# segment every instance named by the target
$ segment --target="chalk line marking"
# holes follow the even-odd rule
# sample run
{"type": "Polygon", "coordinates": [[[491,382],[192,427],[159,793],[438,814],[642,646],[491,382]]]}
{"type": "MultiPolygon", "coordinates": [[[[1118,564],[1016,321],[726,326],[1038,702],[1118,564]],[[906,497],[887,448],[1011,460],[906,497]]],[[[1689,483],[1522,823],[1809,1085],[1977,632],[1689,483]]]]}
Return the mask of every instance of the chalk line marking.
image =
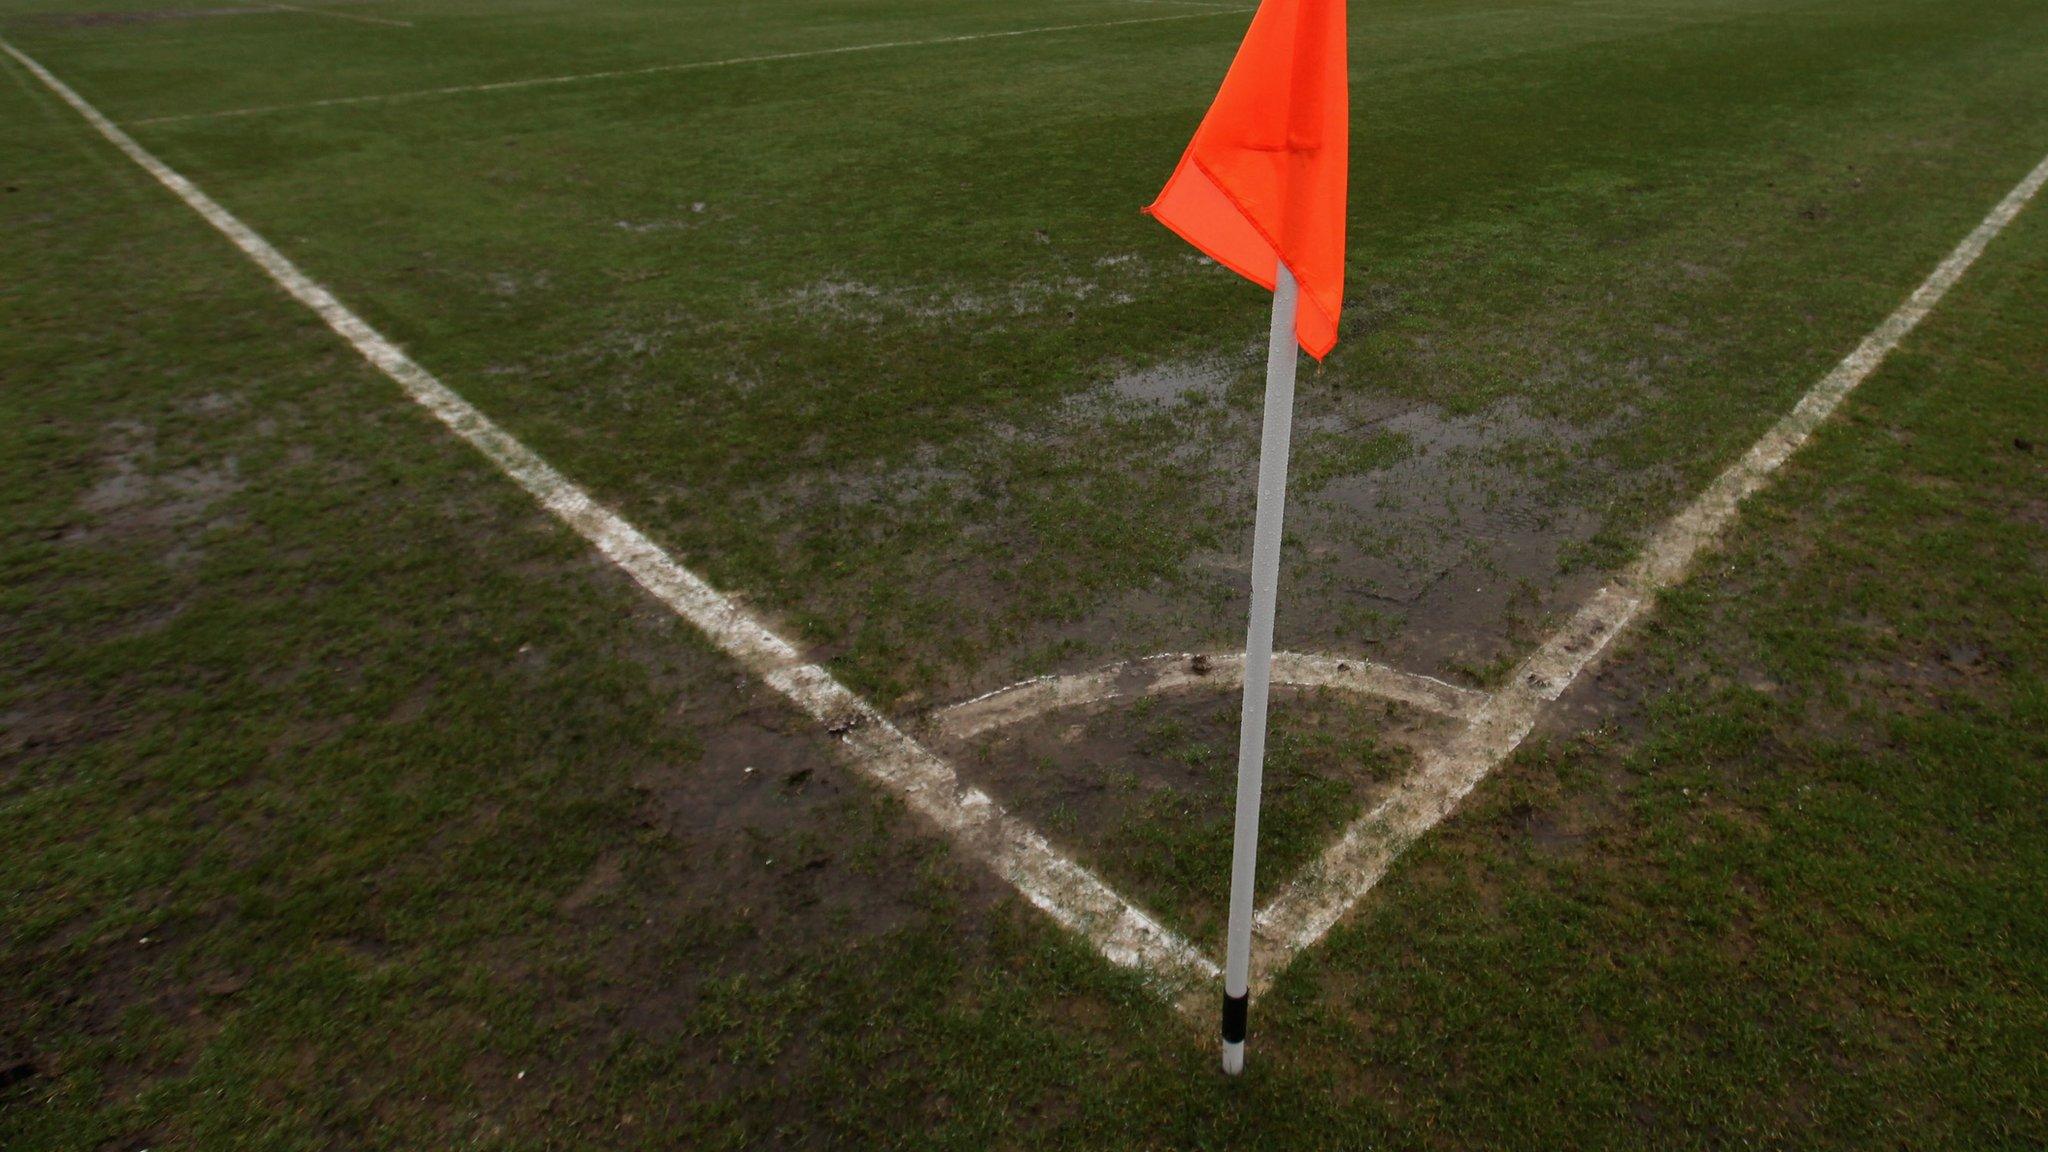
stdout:
{"type": "Polygon", "coordinates": [[[1681,580],[1700,551],[1715,541],[1733,520],[1741,502],[1767,485],[1781,466],[1923,320],[2048,181],[2048,158],[2043,158],[1897,308],[1738,460],[1656,533],[1635,562],[1591,596],[1566,625],[1517,667],[1508,685],[1494,694],[1461,731],[1424,757],[1418,769],[1378,805],[1350,825],[1316,862],[1284,886],[1258,915],[1253,986],[1263,989],[1294,956],[1321,939],[1385,874],[1394,857],[1448,816],[1468,793],[1523,742],[1543,713],[1619,635],[1651,606],[1657,593],[1681,580]]]}
{"type": "MultiPolygon", "coordinates": [[[[723,596],[420,367],[231,214],[145,150],[33,59],[1,39],[0,47],[88,121],[93,128],[205,219],[425,408],[715,644],[845,741],[854,764],[989,864],[1053,919],[1086,938],[1111,962],[1144,971],[1195,1020],[1208,1019],[1217,965],[975,789],[962,785],[953,769],[729,598],[723,596]]],[[[1640,557],[1590,597],[1569,622],[1518,666],[1507,686],[1466,707],[1466,723],[1376,806],[1351,823],[1311,866],[1284,886],[1258,915],[1253,985],[1263,992],[1292,958],[1321,938],[1384,876],[1395,857],[1436,825],[1528,736],[1543,713],[1727,528],[1742,501],[1767,485],[1781,466],[1922,321],[2048,182],[2045,157],[1936,268],[1916,290],[1733,465],[1653,536],[1640,557]]],[[[1343,684],[1372,693],[1387,685],[1422,692],[1409,673],[1361,677],[1343,684]]]]}
{"type": "Polygon", "coordinates": [[[850,761],[1014,885],[1033,904],[1089,941],[1111,962],[1142,971],[1169,993],[1220,978],[1219,968],[1191,944],[1139,909],[979,790],[962,784],[951,767],[818,665],[804,660],[795,646],[674,559],[626,520],[597,501],[388,341],[249,227],[134,141],[54,75],[3,39],[0,47],[86,120],[99,133],[213,226],[291,296],[309,308],[376,368],[648,591],[846,744],[850,761]]]}
{"type": "Polygon", "coordinates": [[[408,21],[377,17],[281,3],[270,3],[263,6],[263,10],[270,10],[324,17],[392,27],[411,28],[415,25],[408,21]]]}
{"type": "Polygon", "coordinates": [[[1116,2],[1221,9],[1236,11],[1251,11],[1241,5],[1228,3],[1219,3],[1212,0],[1118,0],[1116,2]]]}
{"type": "MultiPolygon", "coordinates": [[[[1231,653],[1167,653],[1116,663],[1088,672],[1032,678],[932,712],[936,732],[951,739],[967,739],[1057,710],[1124,698],[1180,691],[1230,689],[1242,684],[1243,652],[1231,653]]],[[[1281,652],[1274,655],[1272,682],[1277,686],[1335,690],[1380,697],[1443,716],[1463,720],[1485,703],[1488,694],[1370,661],[1327,655],[1281,652]]]]}
{"type": "Polygon", "coordinates": [[[149,117],[127,121],[129,127],[260,115],[265,114],[478,93],[486,93],[660,74],[906,48],[950,45],[970,42],[1206,18],[1253,11],[1249,8],[1229,8],[1220,10],[1047,26],[925,39],[882,42],[612,70],[334,98],[206,112],[149,117]]]}

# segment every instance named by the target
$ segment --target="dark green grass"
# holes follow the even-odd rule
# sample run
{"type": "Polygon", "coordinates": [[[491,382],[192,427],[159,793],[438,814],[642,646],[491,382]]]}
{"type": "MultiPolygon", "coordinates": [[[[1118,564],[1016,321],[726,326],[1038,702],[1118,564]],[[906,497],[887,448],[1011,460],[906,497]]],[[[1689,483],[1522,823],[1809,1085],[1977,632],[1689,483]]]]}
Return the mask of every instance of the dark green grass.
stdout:
{"type": "MultiPolygon", "coordinates": [[[[1241,580],[1190,558],[1243,548],[1256,389],[1247,378],[1218,404],[1092,408],[1126,366],[1240,354],[1263,331],[1260,299],[1139,216],[1226,64],[1244,17],[1223,16],[488,93],[143,126],[136,131],[513,429],[723,584],[781,612],[849,678],[887,703],[954,699],[1028,673],[1235,638],[1241,580]]],[[[1400,4],[1357,14],[1352,313],[1339,354],[1304,386],[1304,457],[1370,474],[1388,461],[1342,451],[1392,399],[1477,414],[1508,399],[1570,434],[1508,464],[1497,485],[1589,516],[1527,573],[1547,613],[1569,607],[1585,573],[1611,566],[1876,321],[2038,156],[2048,34],[2035,4],[1902,1],[1801,6],[1706,0],[1658,6],[1400,4]]],[[[760,11],[530,8],[497,19],[464,7],[375,8],[418,21],[411,32],[271,17],[69,29],[17,18],[9,30],[120,119],[791,49],[1166,14],[1107,1],[1014,9],[930,4],[788,5],[760,11]]],[[[1433,640],[1439,622],[1393,613],[1388,656],[1427,671],[1482,666],[1520,650],[1494,607],[1433,640]]],[[[1362,641],[1344,608],[1378,590],[1339,578],[1293,609],[1289,644],[1354,651],[1362,641]]],[[[1452,515],[1403,523],[1376,546],[1392,552],[1459,531],[1452,515]]],[[[1486,566],[1482,540],[1451,581],[1486,566]]]]}
{"type": "Polygon", "coordinates": [[[2047,305],[2048,227],[2035,211],[1789,471],[1780,488],[1747,511],[1728,550],[1665,601],[1644,636],[1567,703],[1569,720],[1485,787],[1451,829],[1410,853],[1364,920],[1339,931],[1288,979],[1304,1046],[1365,1044],[1401,1069],[1333,1073],[1329,1082],[1460,1128],[1488,1115],[1534,1146],[1619,1142],[1679,1130],[1701,1145],[2033,1147],[2048,1133],[2041,1053],[2048,1038],[2048,919],[2030,895],[2048,865],[2048,682],[2042,606],[2048,603],[2048,458],[2041,446],[2048,347],[2033,319],[2047,305]],[[1545,1115],[1513,1097],[1562,1089],[1574,1102],[1545,1115]]]}
{"type": "MultiPolygon", "coordinates": [[[[0,1056],[37,1069],[0,1098],[6,1148],[585,1146],[2042,1146],[2048,979],[2045,655],[2048,229],[2031,213],[1576,705],[1588,707],[1507,768],[1260,1004],[1256,1077],[1220,1086],[1208,1041],[850,777],[815,736],[569,539],[14,68],[0,98],[0,409],[0,1056]]],[[[1190,569],[1190,554],[1241,545],[1242,496],[1211,491],[1243,461],[1251,388],[1162,412],[1097,402],[1121,366],[1233,352],[1258,338],[1260,303],[1135,218],[1220,72],[1239,25],[1227,18],[1103,32],[483,98],[158,126],[137,132],[520,434],[888,698],[934,697],[1047,664],[1225,639],[1240,625],[1228,575],[1190,569]],[[1137,625],[1089,630],[1135,589],[1173,606],[1137,625]],[[791,304],[825,282],[863,285],[838,312],[791,304]],[[1191,463],[1159,452],[1200,433],[1238,439],[1191,463]],[[1025,307],[931,317],[962,295],[1014,301],[1025,307]]],[[[1586,432],[1591,448],[1516,456],[1510,470],[1599,515],[1575,562],[1607,566],[1826,369],[2039,157],[2044,25],[2032,4],[1678,4],[1620,22],[1553,5],[1360,9],[1355,319],[1340,356],[1304,388],[1304,459],[1372,470],[1400,458],[1346,421],[1391,396],[1477,413],[1507,398],[1586,432]]],[[[417,22],[418,38],[267,16],[77,28],[41,19],[82,5],[8,5],[2,30],[121,118],[549,72],[1128,12],[1137,6],[732,8],[363,6],[417,22]]]]}

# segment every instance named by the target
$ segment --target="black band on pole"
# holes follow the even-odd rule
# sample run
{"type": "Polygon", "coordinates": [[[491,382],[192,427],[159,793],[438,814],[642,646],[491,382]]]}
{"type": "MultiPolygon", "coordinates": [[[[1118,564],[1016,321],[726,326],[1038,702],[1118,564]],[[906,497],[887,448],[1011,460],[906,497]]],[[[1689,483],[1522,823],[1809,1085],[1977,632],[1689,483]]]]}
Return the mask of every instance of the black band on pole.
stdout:
{"type": "Polygon", "coordinates": [[[1222,1019],[1222,1039],[1227,1043],[1240,1043],[1245,1042],[1247,1031],[1249,996],[1248,992],[1236,996],[1226,995],[1223,1002],[1222,1019]]]}

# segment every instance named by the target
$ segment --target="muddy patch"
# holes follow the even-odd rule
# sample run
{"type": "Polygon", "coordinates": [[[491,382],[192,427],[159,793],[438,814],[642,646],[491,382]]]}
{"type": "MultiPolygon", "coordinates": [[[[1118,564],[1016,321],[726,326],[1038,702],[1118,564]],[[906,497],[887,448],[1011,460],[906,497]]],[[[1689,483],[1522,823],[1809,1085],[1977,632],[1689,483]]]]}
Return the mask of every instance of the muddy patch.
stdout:
{"type": "Polygon", "coordinates": [[[162,562],[177,568],[192,565],[204,554],[201,547],[206,532],[229,519],[220,515],[215,505],[240,491],[244,484],[236,457],[161,469],[154,430],[145,425],[123,421],[106,428],[100,459],[101,476],[78,500],[79,519],[61,537],[69,545],[86,545],[109,542],[155,541],[162,562]]]}
{"type": "MultiPolygon", "coordinates": [[[[716,907],[732,935],[717,944],[727,961],[759,955],[771,938],[834,939],[847,948],[888,935],[918,919],[919,901],[893,878],[921,876],[927,862],[950,851],[927,828],[877,803],[872,785],[854,775],[810,726],[757,687],[745,686],[726,699],[698,700],[689,710],[688,724],[702,735],[702,754],[693,764],[644,768],[632,782],[643,798],[642,821],[666,843],[661,872],[679,904],[668,919],[688,931],[689,908],[716,907]]],[[[563,911],[573,917],[602,919],[632,884],[621,878],[615,864],[601,858],[563,901],[563,911]]],[[[977,873],[971,876],[972,906],[985,911],[1001,897],[995,881],[977,873]]]]}
{"type": "Polygon", "coordinates": [[[1600,527],[1600,516],[1560,494],[1561,482],[1587,463],[1591,432],[1531,415],[1511,399],[1472,415],[1453,415],[1423,404],[1388,413],[1386,401],[1368,401],[1354,415],[1340,411],[1324,425],[1305,425],[1298,497],[1289,506],[1290,573],[1296,592],[1282,601],[1281,629],[1289,646],[1347,651],[1367,644],[1376,656],[1412,670],[1485,684],[1539,635],[1541,621],[1568,608],[1599,583],[1598,572],[1568,572],[1571,547],[1590,538],[1600,527]]]}

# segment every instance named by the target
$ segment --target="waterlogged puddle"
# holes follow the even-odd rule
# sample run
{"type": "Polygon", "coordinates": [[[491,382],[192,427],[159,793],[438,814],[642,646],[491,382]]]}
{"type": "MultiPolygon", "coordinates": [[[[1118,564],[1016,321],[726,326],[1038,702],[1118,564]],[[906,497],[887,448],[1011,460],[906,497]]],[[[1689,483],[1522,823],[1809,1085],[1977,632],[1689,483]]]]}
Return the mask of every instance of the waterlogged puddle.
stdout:
{"type": "Polygon", "coordinates": [[[1022,279],[1005,285],[960,287],[879,285],[848,277],[823,278],[764,301],[771,310],[792,312],[814,320],[871,327],[902,321],[945,321],[966,318],[994,319],[1032,316],[1087,303],[1134,304],[1146,271],[1142,263],[1097,264],[1093,276],[1061,275],[1022,279]]]}
{"type": "Polygon", "coordinates": [[[873,464],[807,475],[792,482],[788,488],[802,504],[832,504],[847,509],[906,511],[934,504],[961,506],[971,499],[974,477],[966,470],[942,465],[938,450],[922,445],[908,462],[892,465],[873,464]]]}
{"type": "Polygon", "coordinates": [[[1293,595],[1282,597],[1282,629],[1290,646],[1357,650],[1357,629],[1386,644],[1375,655],[1430,674],[1469,673],[1511,650],[1522,627],[1589,590],[1598,577],[1565,578],[1560,561],[1563,550],[1592,536],[1599,517],[1559,497],[1552,480],[1577,464],[1591,436],[1567,424],[1533,417],[1509,400],[1473,416],[1454,416],[1420,405],[1366,425],[1309,434],[1307,456],[1313,458],[1318,435],[1360,443],[1379,436],[1392,446],[1382,467],[1305,483],[1289,510],[1293,595]]]}
{"type": "MultiPolygon", "coordinates": [[[[1239,354],[1132,368],[1014,422],[992,423],[970,438],[923,444],[896,458],[791,474],[748,495],[796,577],[775,598],[789,613],[821,620],[856,618],[859,626],[809,637],[826,650],[860,651],[868,687],[886,706],[940,706],[1039,673],[1077,671],[1160,651],[1225,649],[1242,643],[1260,417],[1257,348],[1239,354]]],[[[1595,432],[1531,415],[1511,400],[1465,416],[1369,389],[1332,387],[1308,371],[1300,384],[1278,637],[1286,649],[1354,655],[1471,685],[1486,685],[1534,640],[1537,628],[1599,583],[1599,571],[1564,572],[1565,559],[1600,527],[1599,517],[1563,496],[1595,432]]]]}
{"type": "Polygon", "coordinates": [[[1122,374],[1111,383],[1110,390],[1117,399],[1138,404],[1171,405],[1191,399],[1221,399],[1241,370],[1239,366],[1220,360],[1191,363],[1168,363],[1122,374]]]}
{"type": "Polygon", "coordinates": [[[1315,567],[1330,569],[1340,588],[1397,603],[1410,603],[1489,541],[1541,531],[1549,521],[1550,504],[1538,486],[1495,458],[1500,452],[1551,453],[1570,446],[1576,437],[1572,430],[1531,421],[1510,410],[1469,417],[1449,417],[1420,406],[1371,425],[1331,433],[1331,437],[1391,443],[1387,463],[1364,473],[1337,475],[1320,483],[1306,476],[1294,524],[1315,567]]]}

